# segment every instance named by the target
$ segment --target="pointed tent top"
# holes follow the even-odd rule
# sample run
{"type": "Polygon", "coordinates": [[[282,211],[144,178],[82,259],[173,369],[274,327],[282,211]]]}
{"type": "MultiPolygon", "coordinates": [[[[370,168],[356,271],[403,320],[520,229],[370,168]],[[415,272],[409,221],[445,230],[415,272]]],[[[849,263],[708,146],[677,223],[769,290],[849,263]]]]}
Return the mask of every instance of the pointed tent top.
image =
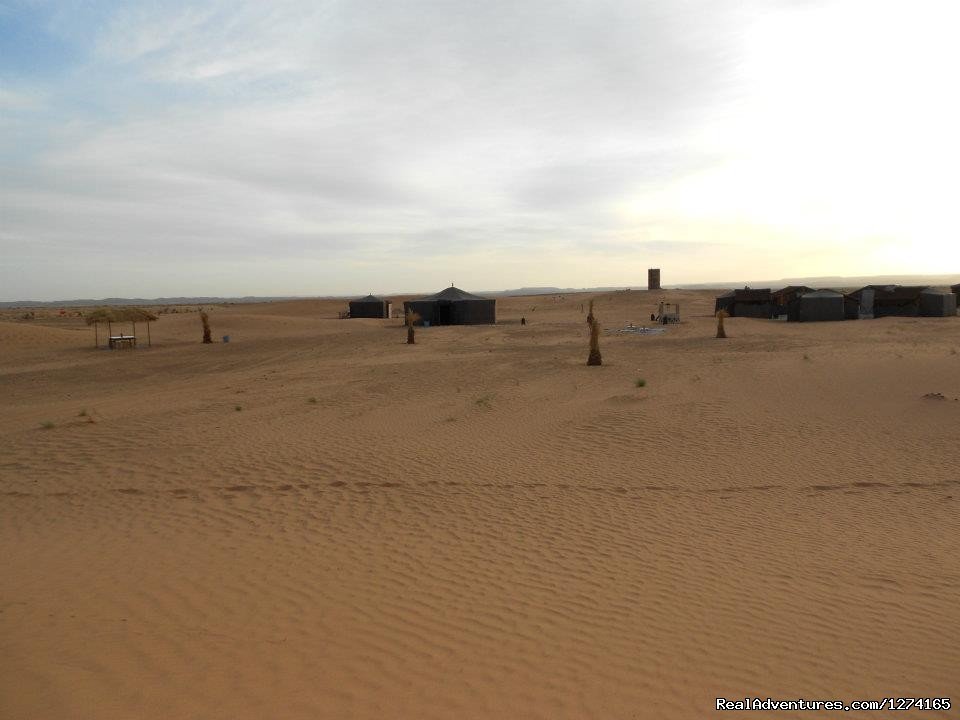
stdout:
{"type": "Polygon", "coordinates": [[[489,298],[484,298],[467,292],[452,286],[438,293],[417,299],[422,301],[439,300],[456,301],[467,300],[486,300],[489,298]]]}
{"type": "Polygon", "coordinates": [[[357,300],[357,302],[383,302],[382,298],[377,297],[371,294],[357,300]]]}

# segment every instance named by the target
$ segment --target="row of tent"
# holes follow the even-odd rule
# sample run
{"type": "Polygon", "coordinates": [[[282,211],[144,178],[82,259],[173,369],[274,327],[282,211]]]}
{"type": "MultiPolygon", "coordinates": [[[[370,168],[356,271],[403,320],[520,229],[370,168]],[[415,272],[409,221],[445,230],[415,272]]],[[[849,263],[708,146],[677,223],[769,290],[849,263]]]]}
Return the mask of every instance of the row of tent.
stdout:
{"type": "Polygon", "coordinates": [[[804,286],[789,286],[779,290],[745,288],[729,291],[716,298],[715,313],[722,310],[735,317],[780,318],[785,316],[788,321],[822,321],[875,318],[891,316],[907,316],[943,317],[956,316],[960,291],[960,283],[951,287],[951,292],[923,286],[869,285],[850,293],[845,293],[830,289],[815,289],[804,286]]]}
{"type": "MultiPolygon", "coordinates": [[[[404,316],[409,311],[418,316],[417,325],[449,325],[496,324],[496,300],[475,295],[452,286],[435,294],[404,302],[404,316]]],[[[392,303],[372,295],[349,302],[349,318],[389,318],[392,314],[392,303]]]]}

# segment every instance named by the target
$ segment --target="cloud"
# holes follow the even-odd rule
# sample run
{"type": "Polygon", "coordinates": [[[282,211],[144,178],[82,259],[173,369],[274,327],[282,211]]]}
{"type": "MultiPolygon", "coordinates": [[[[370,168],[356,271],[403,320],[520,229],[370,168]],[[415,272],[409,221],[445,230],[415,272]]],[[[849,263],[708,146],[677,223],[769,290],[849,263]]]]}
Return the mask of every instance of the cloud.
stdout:
{"type": "MultiPolygon", "coordinates": [[[[12,259],[1,277],[4,295],[47,286],[50,256],[134,263],[149,259],[157,273],[139,278],[158,294],[177,294],[183,265],[196,265],[239,293],[282,294],[284,283],[297,282],[300,292],[349,292],[390,276],[375,263],[404,268],[402,278],[431,277],[425,257],[445,279],[459,268],[483,287],[497,287],[509,262],[527,271],[566,273],[538,281],[553,285],[629,284],[631,252],[641,275],[651,254],[710,273],[717,246],[753,259],[767,236],[796,224],[832,238],[855,239],[865,221],[830,204],[840,187],[861,187],[856,206],[905,193],[900,180],[888,188],[865,182],[860,167],[871,144],[834,142],[831,152],[812,152],[811,137],[830,138],[831,108],[816,105],[820,89],[842,100],[831,71],[851,85],[851,65],[842,59],[844,28],[852,28],[851,2],[694,2],[690,1],[474,3],[422,0],[379,4],[371,0],[127,3],[66,1],[13,4],[13,21],[60,50],[40,77],[20,72],[25,57],[0,63],[0,107],[6,107],[0,146],[0,250],[12,259]],[[824,26],[833,65],[792,61],[824,26]],[[228,281],[212,267],[229,256],[236,274],[228,281]],[[587,257],[592,278],[572,278],[587,257]]],[[[908,147],[886,149],[907,168],[908,147]]],[[[935,137],[944,137],[948,118],[938,118],[935,137]]],[[[853,134],[851,122],[838,119],[838,126],[853,134]]],[[[511,285],[534,284],[518,274],[511,285]]]]}

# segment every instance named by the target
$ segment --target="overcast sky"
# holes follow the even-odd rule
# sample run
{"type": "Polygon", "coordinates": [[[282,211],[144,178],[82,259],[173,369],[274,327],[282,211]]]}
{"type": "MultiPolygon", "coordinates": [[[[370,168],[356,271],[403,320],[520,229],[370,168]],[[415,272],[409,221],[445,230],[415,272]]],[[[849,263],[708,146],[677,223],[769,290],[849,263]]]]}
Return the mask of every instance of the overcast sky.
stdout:
{"type": "Polygon", "coordinates": [[[305,295],[437,290],[451,283],[472,290],[534,286],[643,285],[647,267],[662,267],[664,283],[892,273],[960,273],[960,124],[958,2],[928,0],[508,0],[275,0],[180,2],[0,0],[0,300],[163,295],[305,295]]]}

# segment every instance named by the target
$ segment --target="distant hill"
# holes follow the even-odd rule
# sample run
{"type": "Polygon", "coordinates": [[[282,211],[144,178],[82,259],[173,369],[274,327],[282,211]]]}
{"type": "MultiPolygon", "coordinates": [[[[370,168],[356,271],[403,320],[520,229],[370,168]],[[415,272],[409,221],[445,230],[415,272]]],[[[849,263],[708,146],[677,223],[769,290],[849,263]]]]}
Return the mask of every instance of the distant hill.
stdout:
{"type": "Polygon", "coordinates": [[[273,297],[262,297],[246,296],[235,298],[211,297],[166,297],[149,299],[139,298],[70,299],[66,300],[44,301],[24,300],[0,302],[0,308],[35,307],[70,307],[113,306],[120,305],[124,306],[139,305],[151,306],[156,305],[206,305],[236,303],[258,303],[300,299],[296,297],[277,296],[273,297]]]}
{"type": "MultiPolygon", "coordinates": [[[[948,286],[960,283],[960,273],[946,275],[826,276],[757,281],[729,281],[702,283],[665,284],[663,289],[727,289],[748,286],[755,288],[778,288],[790,285],[802,285],[825,288],[856,288],[871,284],[878,285],[892,284],[909,285],[948,286]]],[[[23,300],[0,302],[0,308],[39,307],[81,307],[123,305],[198,305],[262,303],[303,299],[340,299],[344,300],[360,297],[362,293],[346,295],[297,296],[191,297],[73,299],[50,301],[23,300]]],[[[502,290],[470,291],[480,295],[495,297],[615,292],[628,289],[645,290],[647,286],[644,282],[633,286],[610,286],[575,288],[569,287],[536,286],[502,290]]],[[[378,294],[385,297],[419,295],[428,293],[393,292],[378,294]]]]}
{"type": "Polygon", "coordinates": [[[741,288],[745,286],[756,288],[770,288],[775,289],[790,285],[803,285],[822,288],[858,288],[867,285],[881,285],[948,286],[960,283],[960,272],[949,275],[889,275],[867,276],[833,276],[786,278],[775,280],[731,282],[718,282],[694,284],[678,284],[670,287],[689,289],[720,289],[741,288]]]}

